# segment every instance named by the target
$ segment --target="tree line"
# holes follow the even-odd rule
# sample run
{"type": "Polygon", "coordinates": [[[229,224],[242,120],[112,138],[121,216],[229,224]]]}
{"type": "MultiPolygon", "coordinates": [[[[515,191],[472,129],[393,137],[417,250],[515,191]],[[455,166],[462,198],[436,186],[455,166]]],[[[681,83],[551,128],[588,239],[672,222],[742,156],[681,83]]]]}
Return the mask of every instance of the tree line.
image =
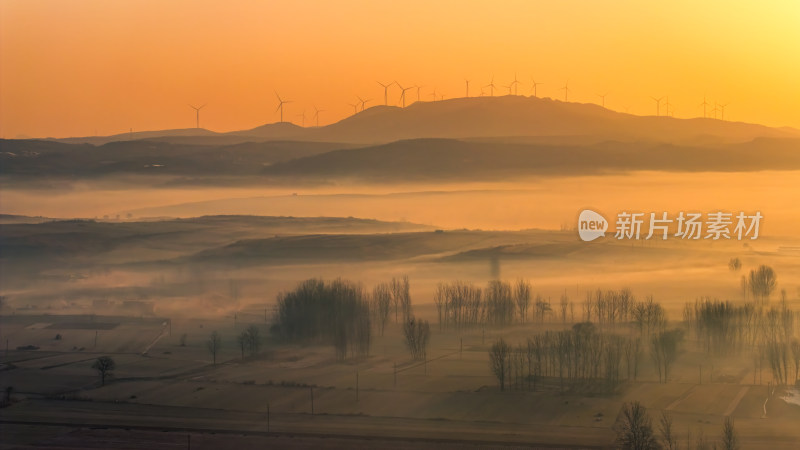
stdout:
{"type": "Polygon", "coordinates": [[[335,348],[337,359],[343,360],[349,357],[368,357],[371,341],[371,311],[369,299],[359,284],[340,279],[328,282],[318,279],[309,279],[301,283],[294,289],[279,295],[276,321],[271,328],[271,334],[287,342],[312,342],[330,344],[335,348]]]}
{"type": "Polygon", "coordinates": [[[800,378],[800,342],[795,336],[795,330],[798,314],[789,308],[784,300],[778,305],[768,306],[762,301],[748,302],[741,304],[709,298],[704,298],[685,305],[683,315],[688,330],[694,334],[707,353],[717,355],[739,354],[749,351],[754,353],[754,364],[759,365],[766,362],[778,384],[792,384],[800,378]]]}
{"type": "MultiPolygon", "coordinates": [[[[526,341],[513,346],[501,338],[494,343],[489,350],[490,368],[497,379],[501,390],[509,389],[537,391],[537,385],[543,377],[557,379],[560,391],[601,392],[614,392],[622,380],[635,380],[638,375],[640,365],[645,349],[642,338],[638,336],[624,336],[609,332],[603,332],[590,322],[576,323],[570,330],[548,331],[531,336],[526,341]]],[[[677,356],[677,348],[682,334],[673,330],[653,335],[652,340],[651,355],[659,355],[653,359],[660,374],[665,381],[670,366],[677,356]]]]}

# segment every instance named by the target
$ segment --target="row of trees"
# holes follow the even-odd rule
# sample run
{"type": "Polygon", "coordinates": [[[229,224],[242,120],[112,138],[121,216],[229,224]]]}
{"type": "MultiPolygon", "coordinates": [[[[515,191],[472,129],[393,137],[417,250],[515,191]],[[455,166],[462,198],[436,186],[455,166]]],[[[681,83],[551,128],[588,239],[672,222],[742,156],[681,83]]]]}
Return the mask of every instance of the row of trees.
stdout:
{"type": "MultiPolygon", "coordinates": [[[[491,280],[483,290],[471,283],[459,281],[448,283],[439,283],[434,295],[434,303],[437,309],[440,330],[452,328],[459,330],[472,327],[485,325],[501,327],[515,323],[526,323],[530,314],[533,320],[543,322],[548,314],[552,313],[551,303],[538,294],[533,297],[531,284],[523,279],[513,283],[499,280],[491,280]]],[[[563,315],[565,322],[568,299],[563,295],[563,315]]]]}
{"type": "Polygon", "coordinates": [[[558,377],[560,390],[609,392],[615,390],[622,379],[636,379],[640,361],[643,351],[641,338],[620,336],[615,334],[599,332],[593,324],[586,322],[573,325],[571,330],[549,331],[535,335],[514,347],[501,338],[491,346],[489,352],[490,368],[498,380],[501,390],[507,388],[536,391],[538,381],[543,377],[558,377]]]}
{"type": "Polygon", "coordinates": [[[400,278],[392,278],[391,282],[380,283],[373,288],[371,301],[372,315],[379,329],[381,335],[383,335],[390,318],[392,310],[394,311],[395,323],[399,323],[401,314],[403,323],[407,322],[412,315],[412,311],[410,293],[410,284],[407,275],[400,278]]]}
{"type": "Polygon", "coordinates": [[[650,354],[658,374],[660,382],[666,383],[669,371],[673,363],[677,359],[679,346],[683,340],[683,330],[679,329],[672,329],[674,330],[663,331],[651,336],[651,341],[650,354]]]}
{"type": "MultiPolygon", "coordinates": [[[[247,329],[243,330],[236,338],[237,345],[240,350],[242,359],[244,358],[246,350],[251,357],[260,351],[262,343],[261,333],[259,327],[256,325],[250,325],[247,329]]],[[[211,342],[214,338],[214,331],[208,343],[209,347],[211,347],[211,342]]],[[[214,362],[216,358],[214,354],[214,362]]]]}
{"type": "MultiPolygon", "coordinates": [[[[639,401],[624,403],[614,427],[617,437],[616,441],[618,448],[628,450],[676,450],[680,448],[678,436],[674,430],[672,416],[666,411],[661,411],[657,432],[653,426],[652,421],[645,407],[639,401]]],[[[694,439],[690,431],[687,435],[686,448],[706,449],[710,448],[720,448],[724,450],[736,450],[740,448],[738,434],[735,429],[734,421],[730,416],[726,416],[723,423],[718,447],[716,442],[710,441],[700,432],[694,439]]]]}
{"type": "Polygon", "coordinates": [[[403,334],[405,342],[414,360],[423,360],[427,358],[427,350],[430,338],[430,326],[427,320],[417,319],[412,316],[403,324],[403,334]]]}
{"type": "MultiPolygon", "coordinates": [[[[533,295],[530,282],[519,280],[514,283],[503,281],[493,280],[483,289],[472,284],[460,281],[438,284],[434,297],[434,302],[437,309],[440,330],[453,328],[458,330],[476,326],[488,325],[501,327],[516,323],[526,323],[530,315],[533,321],[544,322],[547,318],[564,323],[575,322],[575,305],[566,294],[561,295],[558,305],[554,305],[539,294],[533,295]]],[[[611,290],[599,290],[588,293],[582,307],[583,321],[596,323],[602,328],[623,323],[635,322],[642,336],[648,336],[663,331],[667,319],[665,310],[650,296],[643,301],[638,301],[629,289],[611,290]]]]}
{"type": "Polygon", "coordinates": [[[299,284],[295,289],[280,295],[278,299],[278,310],[276,320],[271,329],[271,333],[281,339],[291,342],[312,342],[332,344],[335,348],[337,358],[343,360],[349,356],[366,357],[369,353],[371,341],[371,311],[369,298],[365,295],[361,286],[346,280],[337,279],[329,283],[319,279],[309,279],[299,284]]]}
{"type": "Polygon", "coordinates": [[[754,352],[754,362],[758,367],[765,359],[777,384],[792,384],[800,378],[800,342],[794,336],[799,315],[787,307],[785,300],[777,306],[766,307],[763,302],[738,304],[727,301],[705,298],[685,305],[683,315],[687,327],[703,345],[707,353],[718,355],[740,354],[746,351],[754,352]]]}
{"type": "Polygon", "coordinates": [[[638,329],[641,336],[649,336],[662,332],[667,324],[666,312],[662,306],[654,300],[653,296],[648,296],[642,301],[638,301],[628,288],[617,290],[604,290],[598,289],[594,293],[588,292],[583,306],[584,318],[586,322],[596,322],[602,327],[614,327],[618,324],[634,323],[638,329]]]}
{"type": "Polygon", "coordinates": [[[685,305],[683,313],[684,320],[689,330],[694,332],[698,340],[703,342],[707,352],[722,355],[738,352],[748,348],[755,348],[767,342],[788,342],[793,338],[797,314],[786,306],[785,302],[768,308],[761,304],[753,303],[735,304],[729,301],[722,301],[706,297],[685,305]]]}

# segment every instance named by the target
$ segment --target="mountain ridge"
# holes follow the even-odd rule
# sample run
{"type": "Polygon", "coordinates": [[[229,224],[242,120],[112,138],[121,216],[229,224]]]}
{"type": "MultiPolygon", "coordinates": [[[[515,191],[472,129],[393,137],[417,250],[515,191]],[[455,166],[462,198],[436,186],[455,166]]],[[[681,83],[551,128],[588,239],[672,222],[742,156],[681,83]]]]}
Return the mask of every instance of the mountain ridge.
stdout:
{"type": "Polygon", "coordinates": [[[126,133],[112,136],[57,139],[50,140],[71,143],[104,143],[117,140],[144,139],[194,140],[215,139],[229,143],[271,140],[321,141],[372,145],[413,138],[439,138],[462,139],[497,137],[596,136],[611,140],[652,140],[666,142],[693,142],[704,137],[715,137],[727,142],[743,142],[759,137],[800,137],[800,130],[788,127],[775,128],[753,123],[725,121],[711,118],[678,118],[663,116],[639,116],[610,110],[591,103],[565,102],[548,98],[516,96],[457,98],[434,102],[416,102],[404,108],[380,105],[371,107],[331,124],[319,127],[303,127],[287,122],[265,124],[251,129],[220,133],[203,129],[183,129],[126,133]]]}

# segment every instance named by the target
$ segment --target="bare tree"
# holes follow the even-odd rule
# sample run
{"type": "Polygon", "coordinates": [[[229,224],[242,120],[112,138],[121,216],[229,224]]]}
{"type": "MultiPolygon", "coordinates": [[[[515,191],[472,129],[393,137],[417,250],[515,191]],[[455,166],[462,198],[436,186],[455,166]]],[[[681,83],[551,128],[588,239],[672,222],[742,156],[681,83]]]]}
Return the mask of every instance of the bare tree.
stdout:
{"type": "Polygon", "coordinates": [[[677,439],[672,430],[673,422],[672,416],[665,410],[662,410],[659,422],[659,429],[663,446],[665,450],[678,450],[679,445],[677,439]]]}
{"type": "Polygon", "coordinates": [[[560,296],[560,308],[562,323],[566,323],[567,321],[567,312],[569,304],[569,300],[567,296],[566,292],[560,296]]]}
{"type": "Polygon", "coordinates": [[[651,421],[646,411],[646,408],[637,401],[635,402],[628,402],[624,404],[620,416],[616,425],[617,441],[619,448],[629,450],[649,450],[661,449],[653,432],[651,421]]]}
{"type": "Polygon", "coordinates": [[[800,340],[794,339],[791,344],[792,355],[795,369],[795,383],[797,383],[800,378],[800,340]]]}
{"type": "Polygon", "coordinates": [[[750,270],[748,284],[753,295],[753,297],[766,301],[774,290],[777,283],[777,278],[774,271],[771,267],[762,264],[758,269],[750,270]]]}
{"type": "Polygon", "coordinates": [[[722,448],[725,450],[737,450],[740,448],[738,438],[734,428],[734,420],[728,415],[724,420],[723,424],[722,443],[722,448]]]}
{"type": "Polygon", "coordinates": [[[385,327],[388,323],[391,309],[392,299],[392,294],[390,285],[387,283],[381,283],[373,288],[373,309],[375,310],[377,318],[377,322],[380,329],[381,337],[384,333],[385,327]]]}
{"type": "Polygon", "coordinates": [[[259,327],[256,325],[250,325],[244,333],[246,346],[251,356],[255,355],[261,349],[262,340],[259,327]]]}
{"type": "Polygon", "coordinates": [[[216,365],[216,357],[221,345],[221,337],[217,331],[213,331],[210,336],[207,342],[206,342],[208,350],[212,355],[213,364],[216,365]]]}
{"type": "Polygon", "coordinates": [[[497,342],[493,344],[489,352],[490,360],[490,366],[492,371],[497,378],[500,384],[501,391],[505,391],[505,381],[510,369],[511,348],[502,337],[497,342]]]}
{"type": "Polygon", "coordinates": [[[421,360],[426,359],[430,335],[430,330],[429,321],[414,318],[412,315],[404,324],[403,331],[405,342],[413,358],[417,360],[421,360]]]}
{"type": "Polygon", "coordinates": [[[434,295],[434,303],[437,309],[439,327],[440,332],[443,327],[443,320],[446,320],[447,311],[445,307],[448,302],[448,287],[442,283],[438,283],[436,291],[434,295]]]}
{"type": "Polygon", "coordinates": [[[659,381],[666,383],[669,369],[677,357],[679,344],[683,341],[683,331],[679,329],[667,331],[659,333],[651,338],[651,354],[657,369],[659,376],[659,381]]]}
{"type": "Polygon", "coordinates": [[[551,311],[551,307],[549,302],[544,300],[541,295],[537,294],[535,301],[535,312],[541,322],[543,323],[545,318],[546,314],[551,311]]]}
{"type": "Polygon", "coordinates": [[[531,287],[530,283],[521,279],[517,281],[517,282],[514,288],[514,296],[521,323],[524,324],[526,319],[528,310],[531,302],[531,287]]]}
{"type": "Polygon", "coordinates": [[[398,321],[398,310],[402,313],[404,322],[407,321],[411,314],[410,284],[409,281],[408,276],[404,276],[400,279],[393,278],[390,285],[392,294],[392,302],[395,308],[395,317],[397,323],[398,321]]]}
{"type": "Polygon", "coordinates": [[[246,330],[244,331],[243,331],[237,336],[236,341],[241,353],[241,358],[243,361],[245,354],[245,350],[247,349],[248,345],[248,335],[246,330]]]}
{"type": "Polygon", "coordinates": [[[91,367],[96,370],[97,370],[101,378],[101,386],[104,386],[106,378],[111,375],[116,366],[115,361],[111,357],[107,356],[101,356],[95,360],[91,367]]]}
{"type": "Polygon", "coordinates": [[[741,269],[742,265],[740,258],[736,257],[730,259],[728,266],[731,271],[737,271],[741,269]]]}

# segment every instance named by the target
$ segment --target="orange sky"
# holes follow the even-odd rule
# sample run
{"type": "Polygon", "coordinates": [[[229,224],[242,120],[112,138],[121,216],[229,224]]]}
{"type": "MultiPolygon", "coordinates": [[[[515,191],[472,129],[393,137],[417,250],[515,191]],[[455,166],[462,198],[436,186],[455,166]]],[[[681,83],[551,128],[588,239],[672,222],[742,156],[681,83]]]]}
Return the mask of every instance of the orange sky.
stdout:
{"type": "MultiPolygon", "coordinates": [[[[201,126],[217,131],[242,130],[278,120],[274,90],[295,102],[287,105],[285,120],[300,124],[303,109],[309,126],[314,105],[323,110],[321,124],[327,124],[349,115],[357,95],[383,103],[383,90],[375,80],[422,86],[423,100],[429,100],[433,88],[447,97],[464,96],[464,78],[471,78],[473,95],[494,76],[496,85],[509,84],[516,72],[523,85],[518,93],[528,95],[531,75],[541,82],[538,95],[564,98],[559,88],[569,79],[570,100],[600,103],[599,93],[609,92],[606,107],[638,114],[655,114],[654,96],[668,95],[676,117],[701,117],[703,94],[712,102],[727,103],[726,119],[800,128],[800,3],[794,0],[757,2],[721,1],[539,1],[498,2],[358,1],[276,1],[121,0],[0,0],[0,137],[59,137],[192,127],[196,118],[187,103],[208,104],[201,114],[201,126]]],[[[398,104],[399,91],[391,88],[389,104],[398,104]]]]}

